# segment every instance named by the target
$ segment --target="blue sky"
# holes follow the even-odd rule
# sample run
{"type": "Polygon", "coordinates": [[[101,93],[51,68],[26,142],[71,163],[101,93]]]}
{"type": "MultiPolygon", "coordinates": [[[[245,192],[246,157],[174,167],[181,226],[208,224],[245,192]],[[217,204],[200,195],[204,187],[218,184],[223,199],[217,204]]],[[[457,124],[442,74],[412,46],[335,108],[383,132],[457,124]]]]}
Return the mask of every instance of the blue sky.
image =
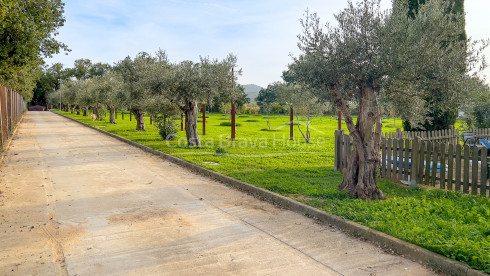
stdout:
{"type": "MultiPolygon", "coordinates": [[[[171,60],[175,62],[186,60],[198,60],[200,55],[222,59],[229,53],[237,54],[239,67],[243,69],[243,75],[239,77],[239,84],[257,84],[264,87],[270,83],[279,80],[282,72],[291,60],[290,54],[298,55],[296,36],[301,32],[299,21],[306,9],[318,13],[323,22],[334,22],[334,15],[346,6],[347,0],[263,0],[259,1],[253,0],[138,0],[66,0],[65,7],[66,22],[57,38],[69,46],[72,50],[68,55],[60,54],[47,60],[48,64],[61,61],[67,68],[73,66],[73,61],[80,58],[88,58],[95,62],[106,62],[112,64],[128,56],[134,57],[138,53],[142,51],[153,53],[160,48],[166,50],[171,60]]],[[[490,0],[465,0],[467,34],[474,39],[490,38],[490,0]]],[[[381,0],[381,8],[390,8],[391,0],[381,0]]],[[[487,81],[490,76],[490,69],[486,69],[487,81]]],[[[490,48],[485,53],[490,58],[490,48]]]]}

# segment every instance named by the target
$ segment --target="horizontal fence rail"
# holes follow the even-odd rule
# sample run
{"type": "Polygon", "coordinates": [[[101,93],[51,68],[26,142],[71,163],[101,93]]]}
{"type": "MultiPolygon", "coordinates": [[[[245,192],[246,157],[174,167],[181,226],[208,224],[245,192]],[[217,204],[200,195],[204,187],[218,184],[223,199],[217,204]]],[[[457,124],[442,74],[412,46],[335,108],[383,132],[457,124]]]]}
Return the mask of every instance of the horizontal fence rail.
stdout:
{"type": "MultiPolygon", "coordinates": [[[[490,168],[490,153],[486,147],[479,145],[461,145],[456,137],[451,137],[451,131],[440,131],[441,137],[427,135],[425,139],[405,133],[384,135],[381,139],[380,177],[395,179],[414,186],[420,183],[441,189],[477,195],[489,196],[490,168]]],[[[352,138],[341,131],[335,131],[335,169],[341,171],[347,168],[350,156],[353,150],[352,138]]],[[[473,130],[475,137],[484,139],[489,133],[489,128],[480,130],[473,130]]]]}
{"type": "Polygon", "coordinates": [[[27,104],[21,95],[12,90],[4,86],[0,86],[0,148],[3,150],[21,118],[22,114],[27,108],[27,104]]]}

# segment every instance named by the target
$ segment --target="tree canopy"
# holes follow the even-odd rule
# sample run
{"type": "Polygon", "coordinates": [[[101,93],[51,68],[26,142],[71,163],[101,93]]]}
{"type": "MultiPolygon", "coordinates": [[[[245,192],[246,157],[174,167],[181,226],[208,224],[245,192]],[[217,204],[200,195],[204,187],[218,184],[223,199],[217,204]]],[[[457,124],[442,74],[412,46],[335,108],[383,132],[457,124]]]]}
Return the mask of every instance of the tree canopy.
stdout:
{"type": "Polygon", "coordinates": [[[391,101],[397,110],[412,115],[407,117],[414,124],[419,124],[425,120],[429,106],[424,102],[432,90],[445,91],[441,102],[450,106],[462,98],[461,92],[465,90],[470,68],[475,68],[473,63],[481,61],[470,46],[468,53],[465,41],[454,40],[447,43],[447,38],[459,33],[462,16],[459,14],[445,13],[449,5],[441,0],[432,0],[419,8],[417,16],[413,19],[407,16],[409,6],[399,1],[395,1],[391,13],[380,12],[379,0],[365,0],[355,4],[349,1],[348,6],[335,17],[338,22],[336,26],[322,25],[317,14],[307,13],[301,21],[303,33],[299,35],[299,46],[302,53],[299,57],[294,58],[287,71],[283,74],[284,80],[290,83],[305,86],[320,100],[332,101],[342,113],[350,134],[353,138],[354,148],[344,179],[338,187],[354,197],[377,199],[385,197],[376,185],[375,175],[380,162],[379,149],[382,127],[380,99],[391,101]],[[356,123],[350,113],[349,107],[352,103],[358,104],[359,114],[356,123]],[[462,67],[462,60],[469,63],[462,67]]]}
{"type": "Polygon", "coordinates": [[[11,0],[0,0],[0,20],[1,24],[0,31],[0,83],[8,86],[18,91],[27,100],[32,99],[32,93],[35,83],[40,75],[39,67],[43,62],[43,58],[52,56],[62,50],[68,51],[67,46],[53,38],[58,34],[57,30],[64,24],[65,20],[63,16],[64,8],[64,3],[60,0],[27,0],[23,1],[11,0]]]}

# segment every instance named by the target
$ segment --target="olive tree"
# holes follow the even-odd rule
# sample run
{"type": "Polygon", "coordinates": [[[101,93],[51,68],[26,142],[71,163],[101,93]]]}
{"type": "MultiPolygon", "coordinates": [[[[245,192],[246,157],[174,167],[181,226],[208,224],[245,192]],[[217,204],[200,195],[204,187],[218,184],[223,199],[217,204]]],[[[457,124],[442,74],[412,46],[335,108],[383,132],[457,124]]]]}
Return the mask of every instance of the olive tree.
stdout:
{"type": "Polygon", "coordinates": [[[115,114],[116,110],[122,106],[126,102],[128,98],[127,91],[123,89],[123,82],[121,76],[110,71],[100,77],[94,77],[94,87],[95,93],[99,103],[103,104],[109,110],[110,116],[110,123],[116,124],[115,118],[115,114]]]}
{"type": "Polygon", "coordinates": [[[283,83],[277,85],[277,97],[280,102],[288,105],[294,107],[297,127],[304,139],[305,143],[310,143],[311,135],[310,127],[313,119],[321,115],[325,111],[329,109],[329,103],[322,101],[320,101],[314,93],[310,89],[296,85],[287,85],[283,83]],[[305,131],[301,128],[302,124],[306,128],[305,131]]]}
{"type": "Polygon", "coordinates": [[[121,76],[123,83],[123,88],[128,95],[126,105],[129,106],[129,109],[135,117],[136,123],[136,130],[141,131],[145,131],[144,112],[144,104],[149,97],[148,90],[143,83],[144,74],[148,72],[148,65],[155,63],[155,58],[145,52],[141,52],[133,60],[129,56],[117,63],[114,67],[114,71],[121,76]]]}
{"type": "Polygon", "coordinates": [[[60,91],[62,100],[62,104],[64,104],[69,109],[71,113],[75,113],[74,112],[76,105],[76,97],[77,93],[76,82],[70,80],[66,80],[64,81],[63,81],[62,85],[59,91],[60,91]]]}
{"type": "Polygon", "coordinates": [[[89,80],[80,80],[75,82],[74,85],[76,88],[77,92],[76,97],[76,101],[79,106],[83,111],[83,116],[88,116],[88,111],[90,106],[94,106],[95,104],[95,100],[92,94],[92,92],[94,84],[92,79],[87,79],[89,80]]]}
{"type": "Polygon", "coordinates": [[[233,93],[231,69],[236,65],[236,57],[231,55],[220,61],[207,58],[201,57],[199,62],[185,61],[175,64],[168,62],[165,54],[160,52],[151,69],[146,71],[148,80],[145,85],[152,94],[161,96],[174,105],[185,114],[185,128],[187,140],[189,146],[200,146],[201,144],[197,131],[198,103],[203,102],[216,97],[221,93],[226,93],[231,95],[233,93]]]}
{"type": "MultiPolygon", "coordinates": [[[[413,123],[420,123],[424,118],[428,107],[423,104],[428,88],[436,86],[444,87],[439,91],[446,91],[445,99],[449,102],[457,100],[465,87],[465,81],[470,65],[465,71],[461,70],[461,49],[466,45],[457,40],[445,43],[441,52],[441,45],[452,34],[458,34],[460,15],[444,13],[447,4],[440,0],[433,0],[420,7],[418,15],[413,19],[407,17],[408,7],[399,1],[394,1],[394,7],[390,13],[380,12],[379,0],[364,0],[356,4],[349,2],[347,7],[334,17],[338,22],[337,26],[321,25],[318,15],[308,13],[301,23],[303,27],[303,33],[299,35],[299,47],[303,54],[295,58],[283,76],[286,81],[307,86],[320,99],[332,101],[342,113],[349,132],[353,139],[353,151],[339,189],[346,191],[351,196],[364,199],[384,199],[384,195],[375,182],[380,162],[380,145],[382,130],[382,117],[380,99],[383,95],[392,100],[397,110],[412,113],[411,119],[413,123]],[[358,117],[356,123],[349,110],[351,103],[358,105],[358,117]]],[[[472,55],[470,46],[468,54],[472,55]]],[[[478,60],[478,57],[469,60],[478,60]]]]}

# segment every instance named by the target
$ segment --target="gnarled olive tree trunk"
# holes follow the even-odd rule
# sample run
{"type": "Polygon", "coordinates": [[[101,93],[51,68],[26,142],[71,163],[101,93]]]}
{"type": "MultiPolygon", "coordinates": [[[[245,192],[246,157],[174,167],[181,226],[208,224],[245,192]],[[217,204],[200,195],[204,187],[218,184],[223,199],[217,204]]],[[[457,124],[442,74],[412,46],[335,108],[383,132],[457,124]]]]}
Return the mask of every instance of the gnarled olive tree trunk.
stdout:
{"type": "Polygon", "coordinates": [[[130,109],[135,118],[137,124],[136,127],[137,132],[138,131],[146,131],[145,126],[144,116],[144,112],[140,109],[136,108],[132,108],[130,109]]]}
{"type": "Polygon", "coordinates": [[[116,109],[113,107],[108,107],[108,108],[110,112],[110,123],[115,124],[117,124],[115,120],[115,115],[116,109]]]}
{"type": "Polygon", "coordinates": [[[185,114],[185,128],[187,140],[189,146],[200,146],[201,144],[198,134],[197,128],[198,108],[197,101],[193,101],[185,99],[185,105],[182,109],[182,110],[185,114]]]}
{"type": "Polygon", "coordinates": [[[83,110],[83,116],[88,116],[88,112],[89,114],[88,110],[89,108],[88,107],[84,107],[83,110]]]}
{"type": "Polygon", "coordinates": [[[77,105],[76,107],[77,113],[75,114],[80,115],[80,106],[77,105]]]}
{"type": "Polygon", "coordinates": [[[346,124],[353,139],[353,150],[347,165],[342,183],[339,185],[339,189],[346,191],[350,195],[356,198],[367,199],[385,199],[384,195],[377,185],[376,181],[377,173],[380,163],[380,146],[382,125],[381,116],[381,110],[378,105],[376,93],[371,87],[363,87],[361,91],[361,97],[359,105],[359,114],[356,124],[354,125],[353,119],[345,103],[338,92],[333,93],[336,99],[336,105],[342,112],[344,116],[346,124]]]}

